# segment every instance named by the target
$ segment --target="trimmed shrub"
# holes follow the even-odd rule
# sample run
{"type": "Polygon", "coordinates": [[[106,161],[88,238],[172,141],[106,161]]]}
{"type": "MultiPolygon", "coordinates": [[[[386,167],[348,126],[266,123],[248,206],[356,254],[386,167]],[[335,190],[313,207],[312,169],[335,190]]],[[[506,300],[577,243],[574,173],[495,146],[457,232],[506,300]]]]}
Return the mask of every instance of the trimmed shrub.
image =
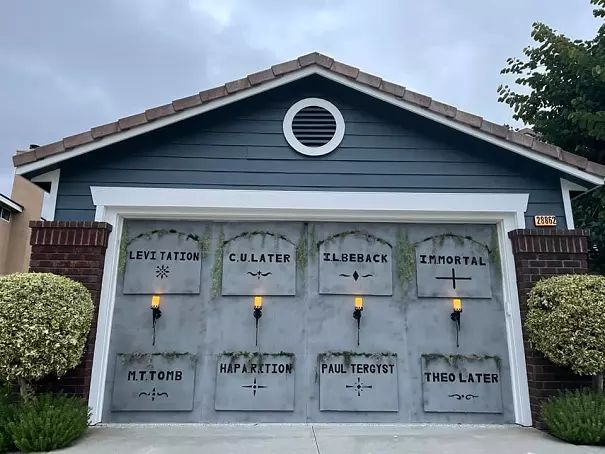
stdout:
{"type": "Polygon", "coordinates": [[[14,418],[8,425],[8,431],[16,447],[23,452],[42,451],[48,451],[65,447],[83,435],[87,428],[89,417],[89,411],[84,399],[77,397],[68,397],[63,395],[41,394],[21,405],[14,418]]]}
{"type": "Polygon", "coordinates": [[[539,281],[531,291],[528,300],[528,310],[526,326],[531,344],[554,363],[571,368],[578,375],[597,375],[605,372],[605,277],[593,275],[561,275],[539,281]]]}
{"type": "Polygon", "coordinates": [[[0,380],[7,382],[18,381],[24,394],[24,383],[40,379],[49,374],[54,374],[59,377],[79,364],[90,328],[94,308],[90,293],[82,284],[68,278],[48,273],[18,273],[0,277],[0,357],[0,380]]]}
{"type": "Polygon", "coordinates": [[[552,398],[544,405],[542,412],[542,418],[548,430],[553,436],[574,444],[605,445],[605,393],[587,390],[567,392],[552,398]]]}

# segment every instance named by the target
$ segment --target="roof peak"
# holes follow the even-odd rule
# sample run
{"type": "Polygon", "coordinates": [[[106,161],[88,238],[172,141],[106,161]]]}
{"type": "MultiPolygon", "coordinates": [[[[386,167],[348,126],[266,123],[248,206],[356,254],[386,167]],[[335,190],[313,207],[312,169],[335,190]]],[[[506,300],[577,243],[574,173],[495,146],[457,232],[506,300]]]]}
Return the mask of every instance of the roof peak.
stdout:
{"type": "Polygon", "coordinates": [[[177,117],[179,113],[189,111],[193,112],[205,105],[218,105],[223,99],[284,78],[283,77],[315,67],[321,75],[332,77],[374,95],[386,96],[402,102],[421,115],[440,117],[445,122],[478,131],[499,141],[504,145],[508,143],[561,162],[587,173],[601,177],[605,176],[605,166],[592,162],[581,156],[565,151],[558,147],[541,141],[534,136],[512,130],[507,126],[494,123],[484,119],[480,116],[460,110],[455,107],[435,100],[428,96],[407,89],[403,86],[386,80],[353,66],[338,61],[318,51],[314,51],[292,60],[273,65],[268,68],[229,82],[142,112],[122,118],[114,122],[94,127],[89,130],[37,148],[17,153],[12,158],[18,173],[26,173],[34,167],[44,167],[44,162],[73,150],[81,147],[94,148],[99,148],[107,144],[104,139],[144,127],[146,132],[157,121],[177,117]]]}

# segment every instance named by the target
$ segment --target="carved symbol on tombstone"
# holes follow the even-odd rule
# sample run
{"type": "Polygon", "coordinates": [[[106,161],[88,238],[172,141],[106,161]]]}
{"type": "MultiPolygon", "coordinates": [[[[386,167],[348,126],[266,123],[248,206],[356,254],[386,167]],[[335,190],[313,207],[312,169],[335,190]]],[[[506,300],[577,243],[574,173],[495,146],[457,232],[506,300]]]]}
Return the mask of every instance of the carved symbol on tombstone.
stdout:
{"type": "Polygon", "coordinates": [[[254,384],[246,385],[242,385],[243,388],[249,388],[253,390],[253,396],[255,396],[258,389],[268,388],[268,386],[258,385],[257,382],[256,378],[254,378],[253,383],[254,384]]]}
{"type": "Polygon", "coordinates": [[[261,277],[265,277],[270,275],[273,273],[271,272],[262,273],[259,269],[256,273],[253,273],[249,271],[246,273],[254,277],[258,277],[257,278],[259,281],[261,277]]]}
{"type": "Polygon", "coordinates": [[[369,274],[361,275],[356,271],[354,271],[353,275],[347,274],[342,273],[338,275],[344,277],[353,277],[353,278],[356,282],[361,276],[361,278],[365,278],[373,276],[373,274],[369,274]]]}
{"type": "Polygon", "coordinates": [[[479,396],[471,394],[463,395],[465,394],[452,394],[447,397],[454,398],[457,400],[471,400],[475,398],[478,398],[479,396]]]}
{"type": "Polygon", "coordinates": [[[372,389],[372,385],[365,385],[362,381],[361,383],[360,377],[357,377],[357,383],[353,385],[345,385],[346,389],[347,388],[353,389],[354,392],[357,392],[358,397],[360,396],[362,391],[366,389],[372,389]]]}
{"type": "Polygon", "coordinates": [[[170,272],[170,269],[168,265],[158,265],[157,264],[155,274],[156,272],[156,277],[158,277],[161,279],[167,278],[170,272]]]}
{"type": "Polygon", "coordinates": [[[470,277],[462,277],[456,276],[455,270],[453,267],[451,270],[451,276],[443,276],[435,277],[435,279],[442,280],[451,280],[453,289],[456,289],[456,280],[472,280],[472,278],[470,277]]]}
{"type": "Polygon", "coordinates": [[[152,402],[155,401],[156,397],[168,397],[168,393],[164,392],[160,393],[156,392],[156,388],[154,387],[151,392],[140,392],[138,396],[139,397],[145,396],[150,397],[152,402]]]}

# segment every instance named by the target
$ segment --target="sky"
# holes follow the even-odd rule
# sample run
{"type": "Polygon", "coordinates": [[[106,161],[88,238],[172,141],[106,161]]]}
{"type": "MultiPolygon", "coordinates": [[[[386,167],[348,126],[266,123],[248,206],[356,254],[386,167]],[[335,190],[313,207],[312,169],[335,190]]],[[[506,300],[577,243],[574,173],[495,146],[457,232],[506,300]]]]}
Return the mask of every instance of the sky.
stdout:
{"type": "Polygon", "coordinates": [[[11,157],[17,149],[26,149],[31,144],[44,144],[200,91],[316,50],[349,64],[495,122],[515,125],[510,108],[497,102],[497,85],[511,81],[499,73],[509,56],[521,56],[523,48],[531,43],[531,24],[538,20],[578,40],[594,37],[598,24],[588,0],[256,0],[0,0],[0,192],[9,195],[14,172],[11,157]]]}

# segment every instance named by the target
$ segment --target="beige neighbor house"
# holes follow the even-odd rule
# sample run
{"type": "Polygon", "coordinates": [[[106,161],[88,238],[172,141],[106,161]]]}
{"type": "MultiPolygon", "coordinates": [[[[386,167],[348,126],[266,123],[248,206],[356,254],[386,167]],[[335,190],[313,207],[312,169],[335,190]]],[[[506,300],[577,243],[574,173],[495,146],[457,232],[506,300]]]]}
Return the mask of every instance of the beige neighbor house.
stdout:
{"type": "Polygon", "coordinates": [[[20,176],[16,175],[13,182],[11,197],[0,194],[0,275],[27,271],[29,266],[30,250],[30,234],[29,221],[41,219],[44,197],[44,190],[39,186],[20,176]]]}

